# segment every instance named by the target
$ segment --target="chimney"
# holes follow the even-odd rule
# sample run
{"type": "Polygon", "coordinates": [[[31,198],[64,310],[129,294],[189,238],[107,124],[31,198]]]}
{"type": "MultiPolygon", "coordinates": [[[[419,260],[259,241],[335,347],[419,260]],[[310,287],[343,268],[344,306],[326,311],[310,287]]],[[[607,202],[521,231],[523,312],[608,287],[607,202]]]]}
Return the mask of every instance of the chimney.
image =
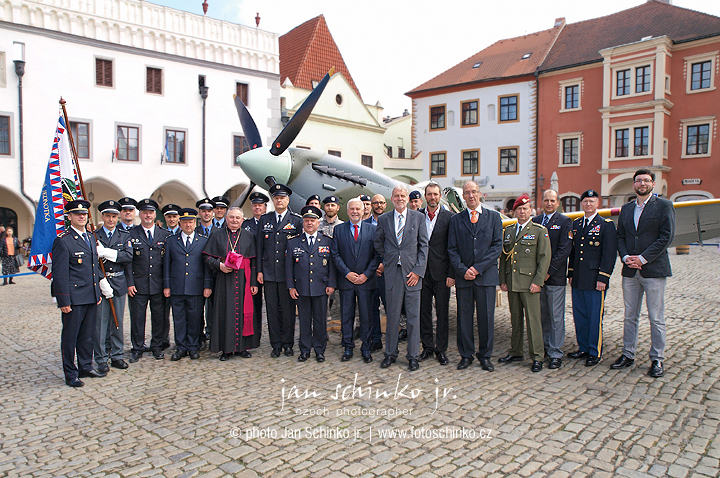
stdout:
{"type": "Polygon", "coordinates": [[[671,5],[673,4],[672,1],[673,0],[647,0],[646,4],[652,1],[656,1],[660,3],[663,3],[671,5]]]}
{"type": "Polygon", "coordinates": [[[258,13],[257,11],[255,19],[256,23],[256,27],[259,27],[259,24],[261,19],[259,15],[259,11],[258,13]]]}
{"type": "Polygon", "coordinates": [[[409,113],[407,109],[405,109],[402,116],[404,117],[409,115],[409,113]]]}
{"type": "Polygon", "coordinates": [[[565,17],[559,17],[561,18],[556,18],[554,23],[554,27],[557,27],[561,25],[564,25],[566,21],[565,17]]]}

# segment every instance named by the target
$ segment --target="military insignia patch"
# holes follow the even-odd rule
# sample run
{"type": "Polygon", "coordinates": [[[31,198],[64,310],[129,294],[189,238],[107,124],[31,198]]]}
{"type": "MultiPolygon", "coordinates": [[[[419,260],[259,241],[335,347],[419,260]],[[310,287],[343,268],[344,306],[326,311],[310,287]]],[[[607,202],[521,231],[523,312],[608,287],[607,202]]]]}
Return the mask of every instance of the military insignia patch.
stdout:
{"type": "Polygon", "coordinates": [[[551,226],[550,230],[557,230],[561,229],[561,226],[556,224],[556,225],[551,226]]]}
{"type": "Polygon", "coordinates": [[[318,246],[318,252],[321,253],[329,253],[330,251],[330,250],[329,246],[318,246]]]}
{"type": "Polygon", "coordinates": [[[287,225],[283,227],[283,230],[295,230],[295,226],[292,223],[288,223],[287,225]]]}

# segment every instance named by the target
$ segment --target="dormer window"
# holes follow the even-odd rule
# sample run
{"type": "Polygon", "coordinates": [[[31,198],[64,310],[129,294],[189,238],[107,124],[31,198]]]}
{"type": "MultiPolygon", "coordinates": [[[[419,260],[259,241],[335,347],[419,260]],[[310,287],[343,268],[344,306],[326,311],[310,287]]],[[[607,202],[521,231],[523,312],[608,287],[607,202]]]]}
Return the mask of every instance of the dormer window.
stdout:
{"type": "Polygon", "coordinates": [[[530,57],[532,54],[532,52],[531,52],[524,54],[522,57],[523,61],[525,59],[531,58],[530,57]]]}
{"type": "Polygon", "coordinates": [[[472,68],[474,69],[479,68],[482,64],[482,62],[478,62],[474,64],[472,68]]]}

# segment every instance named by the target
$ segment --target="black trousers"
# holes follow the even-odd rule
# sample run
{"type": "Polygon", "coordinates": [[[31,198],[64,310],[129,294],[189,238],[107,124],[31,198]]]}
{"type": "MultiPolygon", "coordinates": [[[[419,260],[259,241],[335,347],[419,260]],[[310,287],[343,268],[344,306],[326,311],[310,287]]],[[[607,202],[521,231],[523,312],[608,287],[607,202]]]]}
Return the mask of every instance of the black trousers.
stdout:
{"type": "Polygon", "coordinates": [[[263,291],[264,288],[262,284],[258,284],[258,290],[257,294],[253,296],[253,309],[254,307],[253,324],[254,336],[256,337],[255,342],[259,348],[259,346],[262,334],[262,313],[263,291]]]}
{"type": "Polygon", "coordinates": [[[384,275],[380,275],[377,279],[378,288],[373,291],[372,300],[370,322],[370,340],[372,345],[378,344],[382,344],[382,339],[380,306],[381,301],[387,315],[384,275]]]}
{"type": "Polygon", "coordinates": [[[170,298],[167,298],[163,296],[164,318],[162,334],[162,340],[163,346],[169,346],[170,342],[169,338],[170,322],[170,314],[172,307],[170,298]]]}
{"type": "Polygon", "coordinates": [[[92,303],[87,305],[72,305],[71,313],[62,313],[61,351],[62,355],[63,369],[66,380],[77,378],[79,371],[89,371],[92,367],[92,363],[97,314],[97,305],[92,303]],[[77,354],[77,367],[74,361],[77,354]]]}
{"type": "Polygon", "coordinates": [[[151,314],[151,343],[150,348],[154,351],[161,351],[162,347],[164,324],[165,319],[164,312],[164,297],[162,293],[149,295],[136,293],[133,297],[129,297],[130,308],[131,334],[132,352],[142,352],[145,345],[145,332],[147,307],[149,301],[151,314]]]}
{"type": "Polygon", "coordinates": [[[198,351],[199,347],[199,337],[202,332],[204,297],[200,295],[172,295],[169,299],[172,305],[175,342],[178,352],[194,351],[198,351]]]}
{"type": "Polygon", "coordinates": [[[446,286],[445,280],[439,281],[434,280],[428,272],[423,279],[421,295],[420,320],[420,333],[423,349],[432,352],[446,352],[448,346],[449,324],[449,310],[450,288],[446,286]],[[435,334],[433,328],[433,298],[435,298],[435,305],[437,320],[435,334]]]}
{"type": "Polygon", "coordinates": [[[362,289],[356,286],[351,289],[340,289],[341,311],[341,333],[342,337],[341,344],[345,349],[354,349],[355,345],[353,338],[353,331],[355,320],[356,303],[359,312],[360,338],[362,342],[361,349],[362,354],[368,353],[371,345],[370,340],[370,329],[371,313],[370,309],[372,304],[373,290],[369,289],[362,289]]]}
{"type": "Polygon", "coordinates": [[[282,348],[292,348],[294,342],[296,301],[291,298],[285,282],[275,282],[265,281],[264,283],[268,329],[271,346],[275,350],[282,348]]]}
{"type": "Polygon", "coordinates": [[[328,340],[327,329],[327,309],[328,295],[320,296],[299,296],[298,301],[298,319],[300,332],[299,343],[300,353],[309,353],[311,348],[318,354],[324,354],[328,340]]]}
{"type": "Polygon", "coordinates": [[[490,359],[492,352],[494,340],[494,318],[496,291],[496,286],[479,286],[474,284],[469,287],[456,287],[457,308],[458,312],[457,321],[457,338],[458,350],[462,358],[471,358],[475,350],[473,323],[473,314],[477,312],[478,333],[479,337],[477,357],[490,359]]]}

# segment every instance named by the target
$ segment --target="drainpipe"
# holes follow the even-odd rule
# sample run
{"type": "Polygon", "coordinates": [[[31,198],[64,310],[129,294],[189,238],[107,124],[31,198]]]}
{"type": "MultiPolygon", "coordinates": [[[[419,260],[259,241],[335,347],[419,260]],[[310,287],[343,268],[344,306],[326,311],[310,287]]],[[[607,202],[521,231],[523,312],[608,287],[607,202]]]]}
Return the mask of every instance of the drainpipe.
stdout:
{"type": "Polygon", "coordinates": [[[199,90],[202,100],[202,189],[205,197],[209,197],[209,196],[206,190],[206,101],[208,94],[209,87],[205,86],[205,77],[200,74],[199,81],[199,90]]]}
{"type": "Polygon", "coordinates": [[[536,150],[535,153],[535,163],[536,167],[535,178],[535,198],[536,207],[539,207],[538,198],[539,189],[538,184],[539,150],[539,134],[540,112],[539,108],[540,106],[539,78],[539,70],[540,66],[538,66],[535,71],[534,75],[536,84],[536,96],[537,100],[536,114],[535,139],[536,150]]]}
{"type": "MultiPolygon", "coordinates": [[[[37,209],[37,204],[35,200],[27,194],[25,190],[24,171],[24,133],[23,110],[22,79],[25,72],[25,61],[21,59],[14,60],[15,67],[15,71],[18,77],[18,102],[19,112],[18,116],[19,120],[19,152],[20,174],[20,187],[22,195],[33,204],[33,209],[37,209]]],[[[24,44],[22,50],[22,57],[24,57],[24,44]]]]}

